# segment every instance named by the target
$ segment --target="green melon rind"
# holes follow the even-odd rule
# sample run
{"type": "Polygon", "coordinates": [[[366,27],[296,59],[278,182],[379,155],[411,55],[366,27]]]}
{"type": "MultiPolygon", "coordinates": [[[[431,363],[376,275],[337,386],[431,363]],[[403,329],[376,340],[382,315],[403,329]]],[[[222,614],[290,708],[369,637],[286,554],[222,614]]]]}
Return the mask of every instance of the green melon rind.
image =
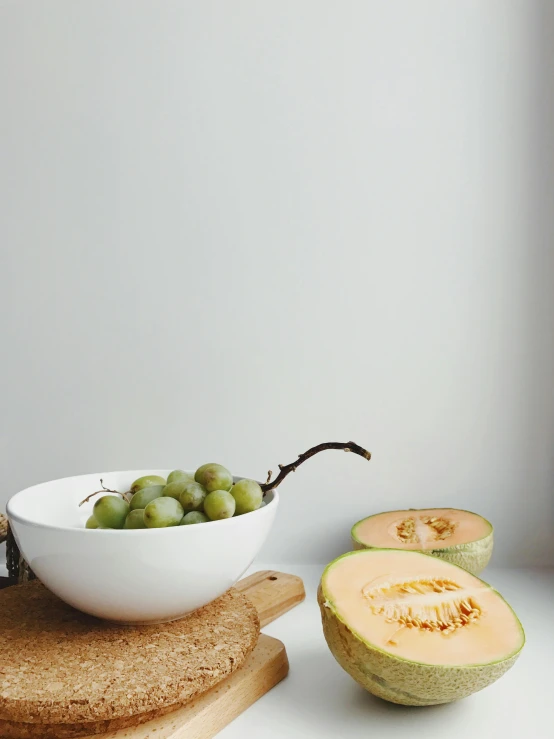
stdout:
{"type": "MultiPolygon", "coordinates": [[[[334,560],[324,570],[318,592],[324,635],[331,652],[341,667],[369,692],[387,701],[403,705],[418,706],[433,705],[455,701],[479,691],[495,682],[513,666],[525,643],[525,632],[514,612],[516,620],[521,630],[522,644],[504,659],[486,664],[447,666],[434,665],[410,661],[395,656],[366,641],[347,625],[346,621],[336,612],[334,603],[325,591],[324,580],[329,570],[345,557],[359,556],[361,552],[350,552],[334,560]]],[[[506,602],[498,592],[485,582],[481,582],[506,602]]],[[[374,549],[370,551],[390,551],[396,553],[403,550],[374,549]]],[[[414,552],[423,556],[430,556],[424,553],[414,552]]],[[[411,551],[404,553],[415,554],[411,551]]]]}
{"type": "MultiPolygon", "coordinates": [[[[397,551],[412,551],[437,557],[468,571],[472,574],[477,575],[483,571],[491,559],[493,548],[493,526],[487,519],[470,511],[461,511],[477,516],[486,522],[490,528],[490,533],[484,537],[475,541],[443,548],[437,548],[432,550],[406,549],[399,547],[397,551]]],[[[387,511],[367,517],[357,522],[352,528],[351,537],[355,550],[372,549],[379,549],[361,541],[356,534],[356,528],[370,518],[396,512],[398,511],[387,511]]],[[[433,511],[438,509],[408,509],[414,512],[421,510],[433,511]]],[[[455,511],[461,509],[449,509],[455,511]]]]}

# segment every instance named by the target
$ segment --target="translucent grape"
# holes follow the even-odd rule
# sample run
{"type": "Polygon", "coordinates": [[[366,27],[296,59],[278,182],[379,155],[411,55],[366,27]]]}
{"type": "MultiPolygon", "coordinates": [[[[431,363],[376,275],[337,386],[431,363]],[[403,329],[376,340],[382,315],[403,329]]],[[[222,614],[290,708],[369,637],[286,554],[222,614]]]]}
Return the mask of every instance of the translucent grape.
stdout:
{"type": "Polygon", "coordinates": [[[184,488],[190,481],[175,481],[166,485],[163,490],[163,495],[168,497],[172,497],[177,500],[179,500],[179,497],[184,488]]]}
{"type": "Polygon", "coordinates": [[[231,488],[230,492],[236,503],[236,516],[256,510],[261,506],[263,499],[263,493],[261,487],[255,480],[244,479],[239,481],[231,488]]]}
{"type": "Polygon", "coordinates": [[[121,497],[114,495],[105,495],[98,499],[94,505],[93,512],[94,516],[100,527],[119,529],[123,528],[126,517],[130,509],[129,504],[121,497]]]}
{"type": "Polygon", "coordinates": [[[184,486],[182,491],[179,497],[179,501],[185,511],[200,511],[203,507],[204,501],[207,494],[203,486],[196,482],[190,482],[184,486]]]}
{"type": "Polygon", "coordinates": [[[221,465],[214,463],[209,463],[197,468],[195,475],[195,481],[201,484],[205,488],[208,493],[218,490],[224,490],[228,491],[231,487],[233,483],[232,475],[226,468],[221,465]]]}
{"type": "Polygon", "coordinates": [[[169,484],[173,482],[189,482],[194,481],[194,473],[187,472],[178,469],[173,471],[168,475],[167,482],[169,484]]]}
{"type": "Polygon", "coordinates": [[[165,485],[166,481],[163,477],[156,475],[147,475],[139,478],[135,480],[132,484],[130,488],[130,492],[135,493],[139,490],[148,487],[161,485],[165,485]]]}
{"type": "Polygon", "coordinates": [[[95,529],[99,528],[99,524],[94,515],[91,515],[87,520],[85,526],[90,529],[95,529]]]}
{"type": "Polygon", "coordinates": [[[184,509],[178,501],[171,497],[164,496],[156,498],[147,505],[144,511],[144,522],[148,528],[158,528],[179,525],[184,515],[184,509]]]}
{"type": "Polygon", "coordinates": [[[223,490],[216,490],[209,493],[204,500],[204,511],[211,521],[229,518],[234,515],[236,505],[233,497],[230,492],[223,490]]]}
{"type": "Polygon", "coordinates": [[[165,486],[161,485],[155,485],[143,488],[138,490],[133,496],[130,503],[130,510],[140,509],[144,509],[148,503],[157,498],[162,496],[165,486]]]}
{"type": "Polygon", "coordinates": [[[138,509],[138,508],[130,511],[125,520],[124,529],[143,529],[147,527],[144,521],[144,509],[138,509]]]}
{"type": "Polygon", "coordinates": [[[202,475],[204,471],[215,463],[209,463],[201,465],[194,474],[194,477],[195,481],[199,481],[197,478],[202,475]]]}
{"type": "Polygon", "coordinates": [[[207,522],[209,521],[208,517],[203,513],[199,511],[191,511],[186,513],[182,520],[181,519],[180,525],[188,525],[207,522]]]}

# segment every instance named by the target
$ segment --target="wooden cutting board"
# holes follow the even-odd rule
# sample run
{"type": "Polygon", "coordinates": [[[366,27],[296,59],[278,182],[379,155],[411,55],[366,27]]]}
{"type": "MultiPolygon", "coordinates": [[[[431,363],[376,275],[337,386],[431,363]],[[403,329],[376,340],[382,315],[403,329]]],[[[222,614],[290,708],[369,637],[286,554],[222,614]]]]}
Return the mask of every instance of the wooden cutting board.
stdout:
{"type": "Polygon", "coordinates": [[[106,625],[63,604],[37,581],[7,589],[2,600],[3,619],[0,623],[9,648],[4,654],[5,689],[1,701],[0,736],[4,739],[57,739],[61,736],[83,736],[94,728],[85,722],[98,723],[95,739],[209,739],[282,679],[288,673],[288,662],[284,646],[279,641],[258,633],[259,624],[265,625],[304,599],[304,587],[300,578],[275,571],[263,571],[244,579],[222,597],[183,620],[160,626],[137,627],[126,633],[125,628],[115,624],[106,625]],[[176,691],[195,694],[178,710],[162,701],[176,691]],[[142,707],[134,722],[125,711],[134,704],[142,707]],[[229,674],[233,659],[240,660],[238,670],[229,674]],[[126,727],[108,730],[100,724],[110,723],[126,727]],[[79,682],[74,691],[68,675],[75,675],[79,682]],[[206,684],[205,692],[198,693],[198,686],[206,684]],[[191,656],[181,663],[182,655],[189,652],[191,656]],[[44,723],[36,723],[36,717],[41,715],[44,723]],[[155,716],[146,721],[148,710],[155,716]]]}
{"type": "MultiPolygon", "coordinates": [[[[261,634],[257,646],[241,668],[221,683],[183,707],[167,715],[138,726],[94,736],[89,739],[210,739],[284,678],[288,674],[289,666],[285,646],[277,639],[261,634]]],[[[240,581],[235,587],[249,598],[257,609],[262,628],[304,600],[305,594],[303,582],[299,577],[275,571],[259,571],[240,581]]]]}

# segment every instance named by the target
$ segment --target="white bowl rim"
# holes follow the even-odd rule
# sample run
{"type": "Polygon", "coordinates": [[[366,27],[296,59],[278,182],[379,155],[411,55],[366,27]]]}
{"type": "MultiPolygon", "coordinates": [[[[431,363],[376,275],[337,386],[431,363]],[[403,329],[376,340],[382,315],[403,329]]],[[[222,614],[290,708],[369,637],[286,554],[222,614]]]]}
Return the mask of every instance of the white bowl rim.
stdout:
{"type": "MultiPolygon", "coordinates": [[[[65,480],[99,474],[103,476],[132,473],[136,470],[119,470],[110,472],[92,473],[85,473],[81,475],[71,475],[46,481],[30,486],[19,491],[10,497],[6,505],[7,518],[12,519],[21,524],[37,528],[62,531],[85,532],[110,536],[123,534],[128,535],[142,535],[146,532],[163,532],[169,530],[187,530],[189,526],[176,526],[160,528],[132,529],[89,529],[85,527],[65,526],[37,522],[19,514],[10,511],[12,501],[20,495],[35,488],[65,480]]],[[[244,515],[252,515],[261,514],[264,509],[272,506],[277,507],[279,500],[279,494],[276,488],[266,492],[272,495],[271,499],[266,505],[248,513],[226,519],[205,522],[201,526],[212,525],[230,525],[238,520],[242,519],[244,515]]],[[[254,479],[246,476],[234,475],[232,479],[254,479]]],[[[153,470],[152,475],[163,470],[153,470]]]]}

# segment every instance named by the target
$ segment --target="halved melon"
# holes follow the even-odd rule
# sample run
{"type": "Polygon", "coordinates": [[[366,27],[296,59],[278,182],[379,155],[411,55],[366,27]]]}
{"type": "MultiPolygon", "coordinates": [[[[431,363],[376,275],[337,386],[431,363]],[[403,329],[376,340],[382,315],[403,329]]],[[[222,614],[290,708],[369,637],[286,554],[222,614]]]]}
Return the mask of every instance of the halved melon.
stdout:
{"type": "Polygon", "coordinates": [[[373,549],[348,553],[330,563],[324,571],[318,594],[325,638],[336,660],[355,680],[371,693],[390,702],[417,706],[447,703],[467,696],[493,683],[513,665],[524,644],[524,631],[514,612],[497,591],[462,568],[418,552],[373,549]]]}
{"type": "Polygon", "coordinates": [[[489,562],[493,547],[493,527],[487,520],[475,513],[451,508],[402,510],[376,514],[357,522],[352,529],[351,534],[355,549],[388,548],[417,551],[435,556],[465,568],[473,574],[479,574],[489,562]]]}

